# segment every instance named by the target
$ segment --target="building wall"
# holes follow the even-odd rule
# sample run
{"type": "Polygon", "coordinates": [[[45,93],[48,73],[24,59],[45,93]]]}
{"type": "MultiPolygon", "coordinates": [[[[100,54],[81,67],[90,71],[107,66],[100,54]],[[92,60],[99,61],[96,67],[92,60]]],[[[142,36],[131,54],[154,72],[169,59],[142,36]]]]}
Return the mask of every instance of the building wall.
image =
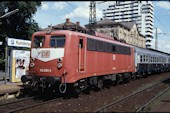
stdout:
{"type": "Polygon", "coordinates": [[[153,33],[154,13],[154,7],[152,2],[150,1],[116,1],[113,5],[109,5],[108,8],[103,10],[103,18],[106,19],[111,19],[115,21],[116,22],[127,22],[136,21],[137,26],[140,33],[145,36],[146,40],[146,44],[147,48],[151,48],[151,42],[153,38],[153,33]]]}
{"type": "Polygon", "coordinates": [[[135,24],[131,30],[124,29],[126,28],[120,26],[110,27],[100,27],[96,28],[97,31],[103,33],[105,33],[112,36],[113,37],[119,38],[117,39],[119,40],[123,40],[127,43],[133,45],[141,47],[146,48],[145,42],[146,42],[144,37],[140,35],[139,34],[137,30],[137,26],[136,28],[135,24]]]}

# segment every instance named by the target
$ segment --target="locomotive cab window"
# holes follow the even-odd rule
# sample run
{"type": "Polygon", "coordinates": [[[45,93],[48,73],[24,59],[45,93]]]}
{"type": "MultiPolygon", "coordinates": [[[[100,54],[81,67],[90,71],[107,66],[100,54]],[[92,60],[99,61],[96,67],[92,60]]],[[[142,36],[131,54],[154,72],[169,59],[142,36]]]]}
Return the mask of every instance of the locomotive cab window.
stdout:
{"type": "Polygon", "coordinates": [[[96,50],[96,40],[87,38],[87,50],[94,51],[96,50]]]}
{"type": "Polygon", "coordinates": [[[83,39],[79,39],[79,44],[80,48],[83,48],[83,39]]]}
{"type": "Polygon", "coordinates": [[[53,47],[64,47],[65,41],[65,36],[51,36],[50,42],[50,46],[53,47]]]}
{"type": "Polygon", "coordinates": [[[34,39],[33,43],[33,47],[37,48],[38,47],[43,47],[44,46],[45,38],[44,36],[35,36],[34,39]]]}

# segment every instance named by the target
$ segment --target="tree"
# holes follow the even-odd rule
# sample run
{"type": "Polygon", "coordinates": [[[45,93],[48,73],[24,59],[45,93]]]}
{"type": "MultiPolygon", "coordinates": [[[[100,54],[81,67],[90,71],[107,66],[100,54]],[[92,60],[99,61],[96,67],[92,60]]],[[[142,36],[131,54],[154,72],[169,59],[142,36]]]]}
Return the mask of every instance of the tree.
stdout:
{"type": "Polygon", "coordinates": [[[7,17],[0,20],[1,21],[0,30],[0,40],[4,42],[6,36],[21,39],[25,39],[29,40],[33,32],[40,30],[39,29],[38,24],[32,19],[33,13],[34,15],[37,10],[37,8],[41,6],[41,2],[39,1],[2,1],[4,2],[0,2],[0,15],[4,15],[7,12],[9,12],[16,9],[20,9],[18,10],[20,11],[12,15],[7,17]]]}
{"type": "Polygon", "coordinates": [[[5,49],[4,50],[6,44],[5,41],[5,39],[7,36],[12,38],[23,39],[29,40],[31,37],[32,33],[36,32],[37,31],[41,29],[39,28],[38,24],[32,19],[33,13],[34,15],[37,10],[37,8],[41,6],[41,2],[39,1],[4,1],[0,2],[0,17],[8,12],[12,11],[16,9],[20,9],[18,10],[20,11],[12,15],[1,19],[0,22],[0,41],[4,42],[2,46],[0,46],[0,70],[2,66],[4,70],[4,60],[3,62],[4,57],[5,49]]]}

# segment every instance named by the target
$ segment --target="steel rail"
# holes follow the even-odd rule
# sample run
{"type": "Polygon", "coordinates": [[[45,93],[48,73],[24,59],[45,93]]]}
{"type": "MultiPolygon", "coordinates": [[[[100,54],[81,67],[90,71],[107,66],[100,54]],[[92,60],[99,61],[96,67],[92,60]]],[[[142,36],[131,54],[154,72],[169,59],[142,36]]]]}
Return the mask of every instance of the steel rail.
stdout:
{"type": "Polygon", "coordinates": [[[60,101],[58,102],[62,101],[58,98],[56,99],[55,99],[44,101],[31,105],[19,108],[14,109],[7,112],[8,113],[12,113],[24,110],[34,107],[39,106],[45,104],[52,103],[50,102],[60,101]]]}
{"type": "Polygon", "coordinates": [[[162,92],[151,100],[137,110],[135,111],[137,112],[141,112],[146,108],[157,99],[167,92],[169,91],[170,87],[167,88],[162,92]]]}
{"type": "Polygon", "coordinates": [[[165,78],[148,87],[136,92],[129,95],[123,98],[113,102],[107,105],[100,108],[93,112],[106,112],[104,111],[110,107],[112,107],[112,106],[125,100],[128,99],[133,96],[137,95],[139,93],[144,91],[157,85],[168,79],[170,79],[169,77],[167,78],[165,78]]]}
{"type": "Polygon", "coordinates": [[[0,107],[6,105],[12,104],[23,101],[35,98],[36,97],[27,97],[29,98],[25,98],[14,101],[10,102],[8,102],[0,104],[0,107]]]}

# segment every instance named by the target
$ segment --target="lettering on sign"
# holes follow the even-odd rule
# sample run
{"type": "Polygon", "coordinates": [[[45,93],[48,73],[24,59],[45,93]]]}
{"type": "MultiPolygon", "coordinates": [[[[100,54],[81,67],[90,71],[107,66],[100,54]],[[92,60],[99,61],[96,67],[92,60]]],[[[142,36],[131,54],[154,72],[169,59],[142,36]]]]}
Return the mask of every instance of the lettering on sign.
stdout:
{"type": "Polygon", "coordinates": [[[40,72],[51,72],[51,69],[40,69],[40,72]]]}
{"type": "Polygon", "coordinates": [[[50,51],[49,50],[45,50],[41,52],[41,58],[50,58],[50,51]]]}
{"type": "Polygon", "coordinates": [[[50,58],[50,50],[44,50],[39,52],[38,51],[38,56],[41,55],[41,58],[50,58]]]}
{"type": "Polygon", "coordinates": [[[8,38],[8,43],[7,41],[8,46],[12,46],[21,47],[26,47],[30,48],[31,46],[31,41],[27,40],[16,39],[12,38],[8,38]]]}

